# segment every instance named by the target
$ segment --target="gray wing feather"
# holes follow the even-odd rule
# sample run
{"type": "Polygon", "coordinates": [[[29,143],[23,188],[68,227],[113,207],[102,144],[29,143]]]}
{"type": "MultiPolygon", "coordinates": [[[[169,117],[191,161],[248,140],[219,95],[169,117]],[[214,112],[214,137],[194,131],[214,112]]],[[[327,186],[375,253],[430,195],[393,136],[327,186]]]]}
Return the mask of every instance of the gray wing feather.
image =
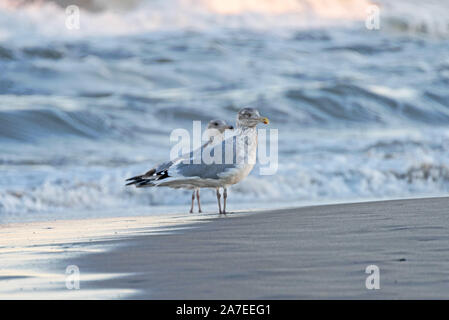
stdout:
{"type": "Polygon", "coordinates": [[[181,175],[185,177],[198,177],[204,179],[219,179],[221,174],[225,173],[229,169],[236,168],[236,138],[234,136],[212,147],[201,148],[201,152],[195,154],[191,154],[189,161],[183,161],[175,166],[176,171],[181,175]],[[204,154],[208,153],[212,159],[218,153],[221,152],[221,161],[216,161],[219,163],[204,163],[204,154]],[[195,163],[199,161],[195,158],[200,156],[200,163],[195,163]],[[232,150],[232,155],[226,154],[232,150]]]}

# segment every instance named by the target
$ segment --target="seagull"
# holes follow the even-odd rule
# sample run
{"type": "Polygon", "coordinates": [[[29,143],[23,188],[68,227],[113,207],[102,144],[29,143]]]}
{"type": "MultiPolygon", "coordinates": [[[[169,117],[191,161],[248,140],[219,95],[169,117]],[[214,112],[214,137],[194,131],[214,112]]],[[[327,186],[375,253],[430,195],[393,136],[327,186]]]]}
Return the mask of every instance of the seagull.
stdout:
{"type": "MultiPolygon", "coordinates": [[[[207,129],[207,133],[209,137],[208,141],[200,148],[205,148],[210,145],[214,145],[221,142],[224,138],[225,130],[232,130],[235,128],[231,125],[229,125],[223,120],[214,119],[216,120],[211,120],[208,124],[207,129]]],[[[196,196],[198,207],[198,212],[200,213],[202,212],[201,208],[200,199],[200,188],[196,187],[192,193],[192,199],[190,213],[193,213],[195,196],[196,196]]]]}
{"type": "MultiPolygon", "coordinates": [[[[207,142],[202,145],[199,149],[203,149],[210,145],[214,145],[221,142],[224,138],[225,130],[232,130],[235,128],[231,125],[229,125],[223,120],[214,119],[210,121],[207,126],[206,133],[208,138],[207,142]]],[[[155,167],[146,172],[145,174],[136,176],[128,179],[125,181],[132,181],[126,185],[130,185],[134,184],[138,187],[144,187],[139,185],[139,183],[144,181],[144,180],[155,176],[159,169],[169,166],[173,163],[179,162],[184,159],[189,159],[190,154],[185,154],[172,161],[166,162],[155,167]]],[[[186,184],[183,188],[188,189],[193,189],[191,206],[190,213],[193,213],[195,197],[196,197],[198,205],[198,212],[201,213],[200,194],[200,188],[195,185],[190,185],[186,184]]],[[[192,152],[194,153],[198,151],[197,150],[192,152]]]]}
{"type": "Polygon", "coordinates": [[[126,179],[130,182],[126,185],[134,185],[137,187],[160,187],[183,188],[209,188],[216,189],[216,193],[220,215],[226,213],[227,188],[243,180],[252,170],[256,162],[257,144],[257,131],[256,126],[260,123],[268,124],[269,120],[265,117],[261,117],[258,111],[253,108],[243,108],[237,113],[236,130],[235,135],[217,144],[209,144],[191,152],[188,157],[180,157],[172,161],[166,162],[150,170],[144,175],[126,179]],[[223,210],[221,206],[221,199],[220,188],[223,188],[223,210]]]}

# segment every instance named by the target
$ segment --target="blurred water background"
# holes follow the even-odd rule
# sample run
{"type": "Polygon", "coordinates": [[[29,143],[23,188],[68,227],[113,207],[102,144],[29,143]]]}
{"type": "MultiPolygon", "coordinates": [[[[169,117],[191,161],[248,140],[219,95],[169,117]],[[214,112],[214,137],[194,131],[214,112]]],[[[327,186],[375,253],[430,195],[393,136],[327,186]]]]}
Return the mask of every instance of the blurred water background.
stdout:
{"type": "MultiPolygon", "coordinates": [[[[449,1],[287,0],[148,0],[116,1],[96,0],[46,1],[0,0],[0,222],[172,212],[186,212],[191,192],[181,190],[124,188],[124,178],[140,173],[169,156],[171,130],[178,128],[192,129],[192,120],[224,119],[233,123],[238,109],[250,103],[271,120],[270,127],[279,129],[279,170],[275,176],[259,176],[257,168],[245,181],[230,188],[229,209],[239,209],[332,201],[446,195],[449,189],[449,1]],[[80,30],[68,30],[65,26],[65,5],[80,5],[80,30]],[[380,7],[380,30],[368,30],[365,26],[368,6],[374,3],[380,7]]],[[[215,210],[215,195],[205,190],[202,200],[215,210]]]]}

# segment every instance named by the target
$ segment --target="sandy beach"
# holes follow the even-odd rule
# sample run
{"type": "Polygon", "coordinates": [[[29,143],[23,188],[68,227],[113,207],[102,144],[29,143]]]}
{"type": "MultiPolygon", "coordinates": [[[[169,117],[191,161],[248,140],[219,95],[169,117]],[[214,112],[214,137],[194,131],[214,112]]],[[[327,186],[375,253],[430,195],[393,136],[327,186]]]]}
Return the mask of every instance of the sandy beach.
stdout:
{"type": "Polygon", "coordinates": [[[116,218],[98,221],[54,222],[1,226],[0,231],[8,244],[0,248],[3,266],[7,262],[11,275],[3,269],[0,279],[0,297],[5,298],[70,298],[198,299],[447,299],[449,292],[449,262],[447,255],[449,244],[447,212],[449,198],[427,198],[304,207],[292,209],[234,213],[223,217],[214,214],[177,216],[120,219],[116,218]],[[364,269],[369,265],[377,265],[380,271],[380,290],[368,290],[365,286],[367,275],[364,269]],[[65,285],[67,265],[76,265],[80,271],[80,290],[68,290],[65,285]],[[7,237],[20,230],[34,234],[13,239],[7,237]],[[68,230],[79,230],[65,236],[68,230]]]}

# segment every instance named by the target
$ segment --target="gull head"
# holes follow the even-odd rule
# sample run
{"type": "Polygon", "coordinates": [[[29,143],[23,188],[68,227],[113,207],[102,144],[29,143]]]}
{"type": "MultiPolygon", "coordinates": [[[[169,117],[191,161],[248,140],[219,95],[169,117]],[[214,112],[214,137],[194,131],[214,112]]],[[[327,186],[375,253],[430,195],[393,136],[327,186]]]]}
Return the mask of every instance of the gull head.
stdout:
{"type": "Polygon", "coordinates": [[[215,139],[213,140],[219,140],[223,139],[223,137],[225,130],[232,130],[235,128],[231,125],[228,125],[225,121],[221,120],[211,120],[208,124],[206,131],[207,136],[209,140],[215,139]]]}
{"type": "Polygon", "coordinates": [[[261,123],[268,124],[269,122],[268,118],[264,117],[261,117],[259,113],[256,109],[252,108],[243,108],[238,112],[237,119],[237,126],[240,127],[253,127],[257,126],[257,124],[261,123]]]}
{"type": "Polygon", "coordinates": [[[211,120],[208,124],[207,129],[210,130],[217,130],[221,133],[224,133],[225,130],[232,130],[234,129],[232,125],[228,125],[225,121],[221,120],[211,120]]]}

